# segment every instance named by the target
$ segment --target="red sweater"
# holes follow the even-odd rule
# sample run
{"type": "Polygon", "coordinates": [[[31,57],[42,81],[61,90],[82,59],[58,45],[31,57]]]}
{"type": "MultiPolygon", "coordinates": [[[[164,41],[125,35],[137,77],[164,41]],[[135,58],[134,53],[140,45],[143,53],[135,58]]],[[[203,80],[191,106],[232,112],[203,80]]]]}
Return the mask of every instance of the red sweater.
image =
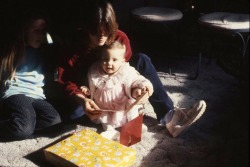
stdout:
{"type": "MultiPolygon", "coordinates": [[[[66,55],[62,62],[59,66],[58,71],[58,83],[63,86],[62,87],[64,91],[65,94],[70,96],[73,95],[78,94],[82,94],[82,93],[79,88],[81,86],[84,84],[84,78],[86,78],[88,68],[92,65],[93,61],[93,60],[90,54],[89,55],[86,49],[86,51],[82,51],[81,54],[79,52],[75,51],[72,52],[68,51],[65,53],[66,55]]],[[[129,39],[125,33],[119,30],[118,29],[115,40],[119,41],[122,43],[126,46],[126,49],[125,58],[128,62],[132,54],[132,52],[129,39]]]]}

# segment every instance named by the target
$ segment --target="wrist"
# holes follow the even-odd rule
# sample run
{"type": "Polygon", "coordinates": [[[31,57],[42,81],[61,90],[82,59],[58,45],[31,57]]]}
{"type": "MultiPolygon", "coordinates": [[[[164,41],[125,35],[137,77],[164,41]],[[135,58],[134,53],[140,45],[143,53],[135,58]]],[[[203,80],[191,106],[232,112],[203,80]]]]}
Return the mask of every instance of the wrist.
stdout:
{"type": "Polygon", "coordinates": [[[87,97],[85,95],[81,94],[76,94],[76,96],[78,99],[85,100],[87,97]]]}

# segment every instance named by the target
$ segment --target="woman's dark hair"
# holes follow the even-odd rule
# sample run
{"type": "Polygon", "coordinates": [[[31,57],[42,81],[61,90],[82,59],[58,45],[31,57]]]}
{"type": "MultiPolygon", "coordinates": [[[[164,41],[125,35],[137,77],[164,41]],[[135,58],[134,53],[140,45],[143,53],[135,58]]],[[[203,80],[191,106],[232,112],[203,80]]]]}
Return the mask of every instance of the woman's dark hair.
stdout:
{"type": "Polygon", "coordinates": [[[100,29],[100,25],[104,25],[104,29],[106,34],[109,34],[106,44],[108,44],[112,42],[114,40],[115,36],[116,33],[118,29],[118,25],[116,20],[116,16],[114,10],[112,6],[108,1],[102,0],[91,0],[87,6],[86,8],[86,12],[84,12],[84,16],[80,19],[82,19],[80,29],[77,30],[83,31],[87,33],[90,33],[94,35],[98,35],[100,29]]]}

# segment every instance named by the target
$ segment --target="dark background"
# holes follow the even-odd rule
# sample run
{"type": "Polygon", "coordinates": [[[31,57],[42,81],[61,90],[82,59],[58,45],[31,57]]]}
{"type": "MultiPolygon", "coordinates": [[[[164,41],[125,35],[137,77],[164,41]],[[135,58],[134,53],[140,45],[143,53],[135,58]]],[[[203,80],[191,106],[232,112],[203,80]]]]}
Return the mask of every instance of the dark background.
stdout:
{"type": "MultiPolygon", "coordinates": [[[[238,63],[240,51],[239,47],[241,42],[237,39],[217,34],[211,34],[205,31],[201,31],[198,22],[198,18],[203,14],[213,12],[221,12],[249,13],[249,0],[110,0],[116,13],[119,27],[130,37],[132,49],[134,53],[142,52],[148,54],[156,64],[164,58],[171,58],[175,54],[191,56],[196,56],[201,49],[202,46],[206,53],[204,56],[210,56],[227,61],[237,62],[238,63]],[[156,29],[150,32],[144,32],[145,27],[139,27],[139,31],[135,29],[136,25],[132,23],[131,12],[134,9],[143,6],[153,6],[173,8],[181,10],[183,13],[183,18],[177,28],[168,28],[169,32],[164,33],[156,29]],[[226,49],[229,53],[223,53],[226,49]],[[195,8],[191,9],[192,4],[195,8]]],[[[70,0],[66,1],[52,0],[0,0],[0,22],[1,20],[0,33],[1,43],[4,43],[15,31],[22,19],[24,15],[32,14],[32,11],[41,11],[49,18],[50,24],[50,30],[55,39],[59,39],[59,43],[67,42],[71,37],[72,33],[75,29],[77,21],[80,15],[84,15],[85,11],[88,10],[87,6],[90,0],[70,0]]],[[[226,62],[227,66],[223,67],[234,75],[235,71],[234,68],[235,64],[230,62],[226,62]]],[[[163,71],[169,68],[161,69],[157,65],[157,69],[163,71]]],[[[247,70],[245,75],[249,76],[249,71],[247,70]]],[[[246,68],[248,70],[248,64],[246,68]]]]}
{"type": "MultiPolygon", "coordinates": [[[[244,13],[249,13],[249,0],[109,0],[113,5],[117,15],[117,19],[121,29],[125,31],[129,31],[129,25],[130,13],[133,9],[144,6],[156,6],[174,8],[181,10],[186,18],[191,19],[196,19],[195,17],[199,16],[200,13],[207,13],[217,11],[244,13]],[[195,10],[191,10],[191,5],[195,5],[195,10]],[[193,18],[189,17],[192,15],[193,18]]],[[[51,18],[53,25],[58,32],[61,29],[66,29],[73,25],[76,18],[78,14],[87,10],[86,7],[90,0],[72,0],[68,1],[50,0],[0,0],[0,16],[2,21],[7,22],[13,21],[6,17],[7,15],[11,15],[12,19],[15,18],[18,20],[21,15],[31,9],[41,10],[45,13],[51,18]]]]}

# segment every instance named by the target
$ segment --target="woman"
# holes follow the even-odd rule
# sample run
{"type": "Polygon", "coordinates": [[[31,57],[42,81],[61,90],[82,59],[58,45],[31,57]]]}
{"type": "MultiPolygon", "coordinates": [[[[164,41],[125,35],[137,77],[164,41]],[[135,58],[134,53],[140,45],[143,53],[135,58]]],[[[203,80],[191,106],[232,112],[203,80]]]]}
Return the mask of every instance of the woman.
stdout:
{"type": "Polygon", "coordinates": [[[157,119],[163,123],[173,137],[177,137],[183,130],[194,122],[204,113],[206,106],[205,101],[199,101],[191,107],[187,109],[180,109],[174,108],[173,103],[167,94],[150,59],[147,55],[143,54],[132,55],[132,53],[129,39],[124,32],[118,30],[118,26],[115,14],[111,4],[102,0],[95,1],[91,1],[90,7],[85,8],[89,11],[86,15],[87,17],[81,20],[85,21],[78,30],[77,36],[79,37],[75,46],[74,49],[67,52],[67,57],[59,68],[59,75],[58,82],[62,85],[65,92],[74,104],[72,106],[72,111],[71,118],[76,118],[80,117],[85,113],[91,120],[99,117],[98,107],[92,100],[85,97],[80,90],[79,87],[83,81],[79,80],[81,75],[85,76],[88,69],[95,59],[92,53],[94,49],[105,44],[109,44],[115,40],[123,43],[126,47],[125,59],[146,78],[150,80],[153,85],[153,89],[148,90],[150,96],[149,100],[152,105],[157,116],[157,119]]]}
{"type": "Polygon", "coordinates": [[[29,137],[36,131],[43,131],[61,122],[60,116],[53,106],[46,101],[46,98],[43,90],[45,81],[45,49],[47,24],[46,19],[41,16],[37,15],[31,18],[25,18],[21,24],[21,26],[18,25],[14,28],[19,28],[16,33],[3,49],[1,52],[1,71],[0,75],[1,87],[1,99],[0,122],[0,138],[5,138],[13,140],[21,140],[29,137]]]}

